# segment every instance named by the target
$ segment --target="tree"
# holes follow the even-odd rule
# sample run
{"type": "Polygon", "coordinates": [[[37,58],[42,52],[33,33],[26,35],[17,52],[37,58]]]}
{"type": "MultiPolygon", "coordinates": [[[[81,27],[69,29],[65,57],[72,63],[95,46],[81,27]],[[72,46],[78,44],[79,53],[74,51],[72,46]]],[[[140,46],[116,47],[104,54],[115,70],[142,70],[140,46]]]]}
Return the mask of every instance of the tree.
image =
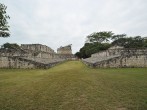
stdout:
{"type": "Polygon", "coordinates": [[[145,47],[147,48],[147,37],[145,37],[143,38],[144,46],[145,47]]]}
{"type": "Polygon", "coordinates": [[[110,38],[114,41],[122,38],[124,38],[128,35],[124,34],[116,34],[118,35],[114,35],[110,38]]]}
{"type": "Polygon", "coordinates": [[[101,51],[106,50],[112,45],[108,43],[85,43],[85,44],[80,50],[80,51],[75,54],[78,58],[87,58],[91,56],[91,54],[93,54],[101,51]]]}
{"type": "Polygon", "coordinates": [[[141,36],[128,37],[126,34],[117,34],[117,35],[113,33],[110,31],[105,31],[101,32],[95,32],[87,36],[87,40],[85,44],[75,55],[80,58],[86,58],[90,57],[93,54],[101,51],[106,50],[110,47],[114,45],[121,46],[123,46],[125,48],[146,48],[147,46],[147,37],[142,38],[141,36]]]}
{"type": "Polygon", "coordinates": [[[10,44],[11,43],[6,43],[2,45],[2,48],[7,49],[20,49],[20,46],[18,44],[14,43],[10,44]]]}
{"type": "Polygon", "coordinates": [[[146,47],[146,39],[145,41],[142,37],[141,39],[141,36],[136,36],[134,37],[120,38],[116,40],[113,41],[112,44],[113,45],[123,46],[125,48],[142,48],[146,47]]]}
{"type": "Polygon", "coordinates": [[[9,37],[10,35],[9,28],[8,24],[7,19],[11,19],[10,18],[6,13],[6,11],[7,7],[3,4],[0,3],[0,37],[9,37]]]}
{"type": "Polygon", "coordinates": [[[113,33],[110,31],[104,31],[102,32],[95,32],[87,36],[87,42],[92,43],[97,43],[95,42],[99,43],[102,43],[110,41],[110,40],[114,34],[115,33],[113,33]]]}

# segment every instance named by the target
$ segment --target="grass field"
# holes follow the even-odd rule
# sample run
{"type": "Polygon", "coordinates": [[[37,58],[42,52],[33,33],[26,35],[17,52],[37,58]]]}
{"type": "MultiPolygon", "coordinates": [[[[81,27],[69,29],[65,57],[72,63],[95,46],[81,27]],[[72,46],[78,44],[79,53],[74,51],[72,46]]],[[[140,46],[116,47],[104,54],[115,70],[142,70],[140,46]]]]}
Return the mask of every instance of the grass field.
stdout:
{"type": "Polygon", "coordinates": [[[7,69],[0,69],[0,110],[147,110],[147,68],[130,68],[124,69],[126,68],[118,69],[92,69],[87,67],[78,61],[70,61],[47,70],[39,70],[7,69]]]}

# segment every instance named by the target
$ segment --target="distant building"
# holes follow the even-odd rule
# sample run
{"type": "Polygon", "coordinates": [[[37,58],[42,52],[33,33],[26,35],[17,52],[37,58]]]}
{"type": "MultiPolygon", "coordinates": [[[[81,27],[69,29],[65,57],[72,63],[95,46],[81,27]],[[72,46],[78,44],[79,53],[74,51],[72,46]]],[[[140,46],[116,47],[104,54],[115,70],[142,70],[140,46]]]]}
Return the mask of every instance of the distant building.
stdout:
{"type": "Polygon", "coordinates": [[[72,51],[71,44],[63,47],[61,45],[61,47],[57,49],[57,54],[59,58],[66,59],[71,59],[75,58],[73,54],[72,55],[72,51]]]}
{"type": "Polygon", "coordinates": [[[68,54],[72,54],[71,44],[63,47],[61,45],[61,47],[57,49],[57,54],[66,54],[64,55],[68,54]]]}

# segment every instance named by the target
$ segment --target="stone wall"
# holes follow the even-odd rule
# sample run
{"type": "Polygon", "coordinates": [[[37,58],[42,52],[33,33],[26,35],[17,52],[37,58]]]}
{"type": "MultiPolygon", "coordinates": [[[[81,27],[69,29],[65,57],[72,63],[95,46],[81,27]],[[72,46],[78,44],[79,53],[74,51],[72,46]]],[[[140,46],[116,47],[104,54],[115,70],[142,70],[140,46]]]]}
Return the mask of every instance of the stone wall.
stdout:
{"type": "Polygon", "coordinates": [[[131,55],[133,56],[118,57],[107,60],[106,60],[99,62],[95,63],[92,65],[91,66],[95,67],[99,67],[103,68],[104,66],[104,68],[115,67],[147,67],[147,56],[143,55],[136,55],[138,56],[131,55]]]}
{"type": "Polygon", "coordinates": [[[67,45],[69,46],[67,46],[62,47],[61,45],[61,47],[57,49],[57,54],[63,54],[67,55],[68,54],[72,54],[72,52],[71,45],[67,45]]]}
{"type": "Polygon", "coordinates": [[[114,67],[147,67],[147,49],[113,49],[111,48],[105,51],[93,54],[90,58],[84,59],[83,60],[84,63],[89,66],[94,67],[101,67],[105,68],[114,67]]]}
{"type": "Polygon", "coordinates": [[[24,45],[25,44],[21,45],[21,49],[0,49],[0,68],[48,68],[53,66],[64,61],[64,59],[60,59],[53,50],[46,46],[38,44],[24,45]]]}
{"type": "Polygon", "coordinates": [[[39,59],[35,58],[31,58],[27,59],[29,58],[19,57],[2,57],[1,55],[0,60],[0,68],[26,68],[30,69],[37,68],[42,68],[44,69],[52,67],[56,65],[65,61],[66,60],[58,59],[41,59],[43,58],[39,59]]]}
{"type": "Polygon", "coordinates": [[[17,57],[0,57],[0,68],[35,68],[35,65],[34,64],[29,62],[30,61],[21,60],[17,57]]]}
{"type": "Polygon", "coordinates": [[[34,56],[38,58],[54,58],[54,55],[56,54],[44,52],[37,52],[33,54],[35,55],[34,56]]]}
{"type": "Polygon", "coordinates": [[[21,48],[24,50],[30,50],[40,52],[38,51],[42,52],[55,53],[54,50],[49,47],[45,45],[37,44],[21,44],[21,48]]]}
{"type": "MultiPolygon", "coordinates": [[[[51,48],[44,45],[38,44],[22,44],[21,47],[21,49],[0,49],[0,68],[49,68],[56,65],[57,64],[73,58],[74,58],[74,55],[69,52],[69,54],[63,54],[55,53],[51,48]]],[[[69,48],[71,52],[71,47],[65,47],[65,51],[66,49],[68,50],[69,48]]]]}
{"type": "Polygon", "coordinates": [[[57,54],[55,55],[59,58],[70,60],[74,59],[75,57],[72,53],[71,45],[69,45],[62,47],[61,45],[61,47],[57,49],[57,54]]]}
{"type": "Polygon", "coordinates": [[[71,60],[76,57],[72,54],[56,54],[56,55],[58,58],[70,60],[71,58],[71,60]]]}

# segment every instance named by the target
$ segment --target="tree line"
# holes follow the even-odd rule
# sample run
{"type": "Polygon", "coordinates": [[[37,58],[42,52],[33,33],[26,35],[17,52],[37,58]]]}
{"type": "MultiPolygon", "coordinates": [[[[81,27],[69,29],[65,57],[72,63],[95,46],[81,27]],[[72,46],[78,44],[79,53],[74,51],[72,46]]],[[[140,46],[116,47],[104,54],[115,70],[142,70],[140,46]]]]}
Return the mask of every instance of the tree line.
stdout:
{"type": "Polygon", "coordinates": [[[87,58],[91,56],[91,54],[105,50],[106,50],[110,47],[115,45],[124,47],[125,48],[146,48],[147,46],[147,39],[146,37],[136,36],[128,36],[125,34],[115,34],[111,31],[105,31],[101,32],[95,32],[91,34],[86,37],[86,41],[84,45],[75,55],[79,58],[87,58]]]}

